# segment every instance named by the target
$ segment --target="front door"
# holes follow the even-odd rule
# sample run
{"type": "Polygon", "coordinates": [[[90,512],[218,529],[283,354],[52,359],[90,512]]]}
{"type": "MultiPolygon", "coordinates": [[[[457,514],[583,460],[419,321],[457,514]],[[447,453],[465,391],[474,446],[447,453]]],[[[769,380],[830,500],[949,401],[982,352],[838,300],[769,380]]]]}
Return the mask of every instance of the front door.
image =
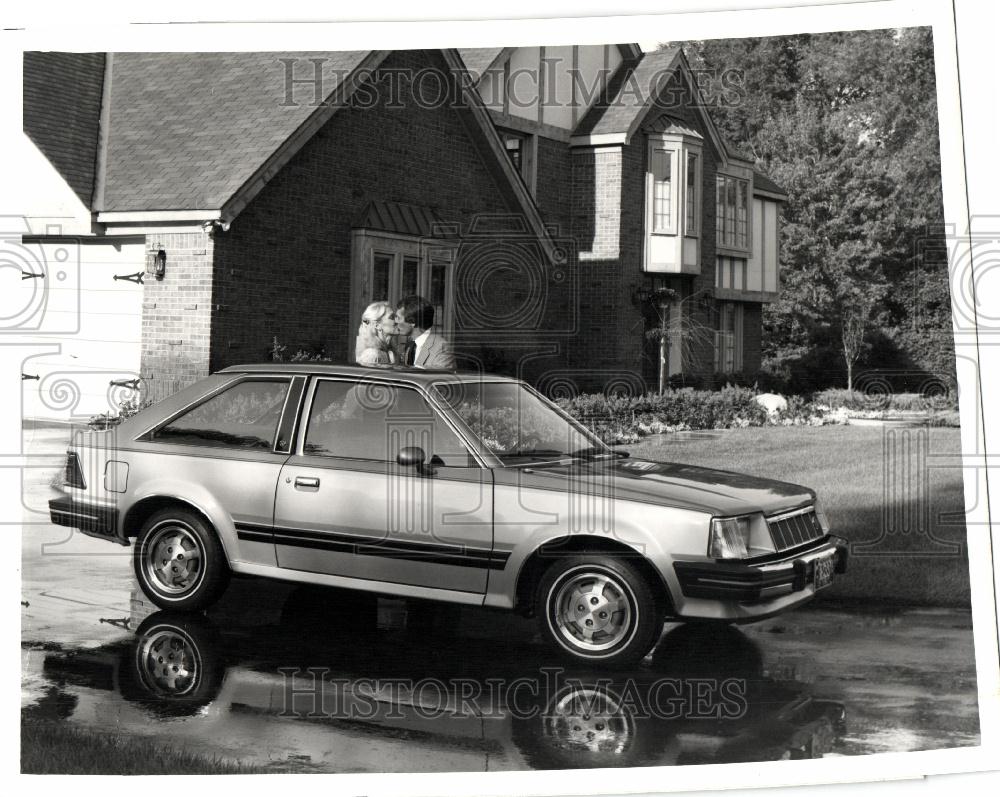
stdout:
{"type": "Polygon", "coordinates": [[[492,471],[479,465],[455,431],[415,388],[378,381],[358,381],[340,378],[314,378],[296,452],[286,463],[279,478],[275,507],[275,544],[279,567],[392,583],[485,594],[488,572],[494,564],[492,516],[492,471]],[[403,447],[420,447],[426,454],[425,466],[397,464],[397,455],[403,447]]]}

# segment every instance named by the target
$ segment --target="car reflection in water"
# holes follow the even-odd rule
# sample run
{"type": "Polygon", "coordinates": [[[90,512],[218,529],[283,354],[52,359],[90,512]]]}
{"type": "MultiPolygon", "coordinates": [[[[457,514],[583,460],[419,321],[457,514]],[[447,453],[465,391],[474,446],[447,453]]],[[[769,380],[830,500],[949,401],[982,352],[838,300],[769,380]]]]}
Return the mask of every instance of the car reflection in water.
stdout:
{"type": "Polygon", "coordinates": [[[435,614],[459,611],[450,607],[412,607],[405,631],[378,629],[377,603],[344,594],[343,600],[361,603],[330,613],[332,591],[297,587],[286,599],[279,622],[262,626],[223,617],[160,612],[132,618],[133,636],[106,646],[45,655],[46,696],[29,710],[57,715],[87,713],[71,720],[160,738],[213,752],[228,748],[242,759],[309,761],[309,768],[330,771],[372,771],[548,769],[738,762],[815,757],[831,752],[844,729],[844,705],[812,697],[807,686],[777,667],[765,668],[761,648],[735,627],[687,624],[667,631],[643,666],[613,673],[561,668],[543,647],[497,641],[465,645],[454,633],[454,618],[435,614]],[[77,701],[102,704],[81,713],[77,701]]]}

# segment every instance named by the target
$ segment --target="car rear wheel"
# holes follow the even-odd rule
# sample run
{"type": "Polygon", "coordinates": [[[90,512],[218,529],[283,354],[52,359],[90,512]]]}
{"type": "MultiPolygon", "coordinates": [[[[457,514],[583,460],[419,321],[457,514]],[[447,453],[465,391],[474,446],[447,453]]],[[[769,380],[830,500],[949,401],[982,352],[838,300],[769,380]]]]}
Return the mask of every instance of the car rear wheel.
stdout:
{"type": "Polygon", "coordinates": [[[148,519],[137,536],[133,554],[134,570],[141,589],[158,607],[189,611],[197,611],[208,607],[216,601],[228,584],[229,570],[224,551],[214,531],[197,515],[181,508],[160,510],[148,519]]]}
{"type": "Polygon", "coordinates": [[[635,567],[623,559],[601,554],[581,554],[561,560],[550,567],[542,576],[537,596],[538,615],[542,634],[564,654],[578,661],[597,662],[618,666],[638,661],[649,652],[663,627],[662,611],[650,586],[635,567]]]}

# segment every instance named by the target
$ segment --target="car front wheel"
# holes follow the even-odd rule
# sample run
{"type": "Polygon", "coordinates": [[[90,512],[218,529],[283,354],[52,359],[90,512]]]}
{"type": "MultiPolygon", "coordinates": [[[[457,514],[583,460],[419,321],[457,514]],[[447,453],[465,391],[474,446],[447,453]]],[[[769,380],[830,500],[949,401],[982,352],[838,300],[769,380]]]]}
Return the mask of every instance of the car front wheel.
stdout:
{"type": "Polygon", "coordinates": [[[658,638],[663,625],[662,614],[652,590],[641,573],[629,562],[612,556],[584,554],[566,558],[552,565],[543,575],[538,590],[538,615],[542,632],[560,651],[578,661],[597,662],[618,666],[638,661],[646,655],[658,638]]]}
{"type": "Polygon", "coordinates": [[[216,601],[228,584],[229,570],[223,549],[213,530],[199,516],[179,508],[161,510],[148,519],[138,534],[134,548],[133,565],[141,589],[159,607],[190,611],[196,611],[206,608],[216,601]]]}

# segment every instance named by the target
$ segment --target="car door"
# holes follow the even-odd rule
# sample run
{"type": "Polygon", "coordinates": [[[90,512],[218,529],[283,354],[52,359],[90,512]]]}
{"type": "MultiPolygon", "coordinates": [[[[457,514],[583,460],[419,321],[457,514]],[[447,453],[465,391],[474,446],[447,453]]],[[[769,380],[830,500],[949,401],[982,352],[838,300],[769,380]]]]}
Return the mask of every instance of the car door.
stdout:
{"type": "Polygon", "coordinates": [[[481,466],[452,426],[415,387],[385,381],[316,377],[310,385],[295,451],[282,468],[276,491],[274,537],[279,567],[375,581],[479,594],[485,593],[489,569],[499,567],[493,557],[493,496],[491,471],[481,466]],[[424,465],[401,465],[396,461],[401,448],[420,447],[426,454],[424,465]]]}

